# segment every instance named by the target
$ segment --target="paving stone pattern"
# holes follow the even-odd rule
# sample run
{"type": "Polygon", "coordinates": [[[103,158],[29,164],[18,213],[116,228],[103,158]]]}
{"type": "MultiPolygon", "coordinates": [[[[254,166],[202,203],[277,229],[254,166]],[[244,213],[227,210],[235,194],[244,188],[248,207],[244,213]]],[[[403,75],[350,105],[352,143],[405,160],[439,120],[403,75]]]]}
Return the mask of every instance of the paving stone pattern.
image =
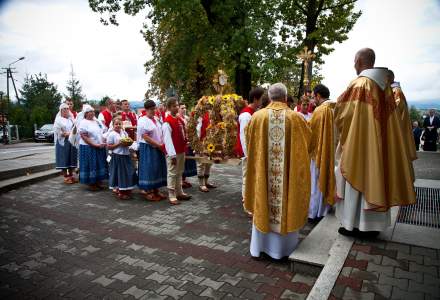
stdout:
{"type": "MultiPolygon", "coordinates": [[[[305,299],[316,278],[290,272],[288,261],[255,260],[250,257],[249,244],[251,221],[242,211],[241,200],[240,167],[214,166],[212,177],[219,187],[206,194],[197,191],[195,176],[189,179],[195,186],[187,191],[195,197],[179,206],[171,206],[165,201],[157,203],[146,202],[138,193],[132,201],[119,202],[110,191],[90,192],[80,185],[64,185],[61,178],[56,178],[25,187],[0,195],[0,299],[7,299],[210,299],[276,299],[280,298],[305,299]]],[[[424,265],[415,260],[400,267],[402,272],[420,268],[422,276],[417,278],[422,284],[436,279],[438,268],[438,258],[437,254],[429,256],[430,265],[424,265]]],[[[401,273],[404,283],[396,282],[394,287],[390,282],[399,266],[391,265],[393,272],[376,283],[398,288],[405,292],[419,292],[419,286],[405,283],[405,273],[401,273]]],[[[301,239],[313,229],[310,224],[301,231],[301,239]]]]}
{"type": "Polygon", "coordinates": [[[342,270],[332,291],[331,299],[390,299],[417,300],[440,299],[440,250],[426,248],[397,243],[381,241],[365,241],[357,240],[353,245],[342,270]]]}

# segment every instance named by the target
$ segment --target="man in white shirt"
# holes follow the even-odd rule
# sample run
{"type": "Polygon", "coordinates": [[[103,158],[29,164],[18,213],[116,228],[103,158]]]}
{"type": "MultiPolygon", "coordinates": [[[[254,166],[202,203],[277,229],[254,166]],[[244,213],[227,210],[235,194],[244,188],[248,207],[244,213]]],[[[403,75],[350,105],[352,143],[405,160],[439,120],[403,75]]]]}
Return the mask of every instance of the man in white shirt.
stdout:
{"type": "Polygon", "coordinates": [[[249,123],[254,112],[260,108],[262,100],[262,97],[265,91],[262,87],[256,87],[251,90],[249,94],[248,102],[249,104],[240,112],[238,120],[238,130],[236,147],[236,151],[237,155],[241,158],[242,162],[242,201],[244,204],[245,186],[245,180],[247,169],[247,160],[246,155],[247,151],[246,146],[246,138],[245,129],[248,124],[249,123]]]}

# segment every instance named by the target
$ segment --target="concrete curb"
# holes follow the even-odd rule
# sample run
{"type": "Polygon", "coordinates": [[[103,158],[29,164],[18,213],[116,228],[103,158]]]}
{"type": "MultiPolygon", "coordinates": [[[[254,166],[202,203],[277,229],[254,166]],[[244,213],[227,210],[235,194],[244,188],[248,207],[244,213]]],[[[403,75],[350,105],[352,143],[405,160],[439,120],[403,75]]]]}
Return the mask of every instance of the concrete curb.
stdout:
{"type": "Polygon", "coordinates": [[[33,166],[15,169],[3,171],[0,172],[0,181],[8,180],[8,179],[20,177],[24,176],[28,176],[32,174],[36,174],[37,173],[55,169],[55,163],[46,163],[48,164],[44,164],[33,166]]]}
{"type": "Polygon", "coordinates": [[[22,176],[0,181],[0,194],[28,185],[47,179],[54,177],[60,176],[60,171],[55,169],[50,169],[52,170],[48,170],[28,175],[22,176]]]}

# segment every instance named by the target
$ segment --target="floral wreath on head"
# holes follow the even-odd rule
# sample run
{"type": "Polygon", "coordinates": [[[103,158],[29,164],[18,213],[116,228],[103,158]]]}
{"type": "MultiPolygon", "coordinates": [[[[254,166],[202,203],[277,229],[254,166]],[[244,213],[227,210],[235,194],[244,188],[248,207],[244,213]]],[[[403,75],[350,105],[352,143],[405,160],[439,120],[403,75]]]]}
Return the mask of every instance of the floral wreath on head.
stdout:
{"type": "Polygon", "coordinates": [[[244,108],[246,104],[241,96],[234,94],[226,94],[228,95],[204,96],[199,99],[197,104],[193,109],[191,113],[187,128],[189,141],[191,146],[196,153],[201,156],[206,156],[213,159],[227,159],[235,156],[235,145],[237,137],[237,117],[242,108],[244,108]],[[200,118],[203,118],[207,111],[209,114],[209,124],[206,130],[206,135],[202,142],[197,134],[197,126],[200,118]]]}

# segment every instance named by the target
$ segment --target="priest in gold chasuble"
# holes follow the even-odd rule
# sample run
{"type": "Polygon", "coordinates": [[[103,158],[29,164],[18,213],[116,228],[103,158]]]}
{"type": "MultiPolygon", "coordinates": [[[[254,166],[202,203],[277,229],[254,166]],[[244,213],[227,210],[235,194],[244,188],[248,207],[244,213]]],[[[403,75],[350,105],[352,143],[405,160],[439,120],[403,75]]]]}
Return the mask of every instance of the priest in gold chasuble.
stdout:
{"type": "Polygon", "coordinates": [[[386,68],[374,68],[375,55],[373,49],[365,48],[357,52],[355,59],[355,68],[359,77],[352,81],[344,93],[338,98],[335,110],[335,121],[339,134],[339,144],[336,151],[337,165],[336,171],[337,189],[337,194],[341,201],[336,202],[336,215],[343,226],[339,230],[340,234],[363,236],[374,236],[391,225],[390,207],[412,204],[416,202],[411,169],[409,162],[411,159],[407,151],[402,151],[405,147],[401,125],[392,90],[388,81],[386,68]]]}
{"type": "Polygon", "coordinates": [[[333,109],[335,102],[327,99],[331,96],[328,88],[321,84],[317,84],[313,90],[313,93],[317,107],[314,111],[309,123],[312,132],[311,143],[311,192],[308,218],[315,222],[325,216],[334,202],[336,194],[336,187],[334,171],[335,140],[333,109]]]}
{"type": "Polygon", "coordinates": [[[250,251],[252,256],[258,257],[262,251],[276,260],[290,255],[296,247],[298,242],[298,231],[307,221],[310,192],[310,163],[309,148],[311,131],[303,117],[298,113],[292,111],[287,105],[287,88],[281,83],[277,83],[270,86],[268,93],[271,103],[265,108],[253,114],[246,131],[246,140],[248,152],[248,171],[246,175],[245,209],[253,214],[253,224],[250,251]]]}
{"type": "Polygon", "coordinates": [[[395,100],[398,117],[401,123],[402,137],[403,135],[405,148],[410,159],[411,169],[412,167],[412,161],[417,159],[416,149],[413,136],[412,129],[412,123],[410,118],[408,106],[405,95],[402,90],[399,82],[395,82],[394,79],[395,79],[394,74],[390,69],[388,72],[388,78],[392,88],[393,94],[395,100]]]}

